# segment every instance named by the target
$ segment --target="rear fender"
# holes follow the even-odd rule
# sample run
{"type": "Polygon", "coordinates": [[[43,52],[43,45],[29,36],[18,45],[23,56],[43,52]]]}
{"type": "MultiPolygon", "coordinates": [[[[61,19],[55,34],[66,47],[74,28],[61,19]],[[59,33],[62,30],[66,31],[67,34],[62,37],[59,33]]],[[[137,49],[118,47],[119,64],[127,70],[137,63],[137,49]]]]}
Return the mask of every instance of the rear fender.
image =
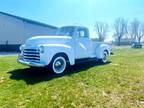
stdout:
{"type": "Polygon", "coordinates": [[[99,59],[101,59],[104,51],[108,51],[107,52],[110,56],[110,46],[106,44],[101,44],[97,47],[96,48],[96,57],[99,59]]]}

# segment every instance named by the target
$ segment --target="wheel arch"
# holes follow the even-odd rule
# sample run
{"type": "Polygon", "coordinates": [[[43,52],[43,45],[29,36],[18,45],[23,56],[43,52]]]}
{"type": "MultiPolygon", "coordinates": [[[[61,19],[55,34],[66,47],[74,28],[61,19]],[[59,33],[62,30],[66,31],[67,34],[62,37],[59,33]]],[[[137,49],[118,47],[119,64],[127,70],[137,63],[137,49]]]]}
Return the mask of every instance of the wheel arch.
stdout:
{"type": "Polygon", "coordinates": [[[110,55],[109,46],[105,44],[102,44],[96,48],[96,57],[100,59],[101,57],[102,59],[102,54],[105,50],[109,56],[110,55]]]}
{"type": "Polygon", "coordinates": [[[107,52],[108,56],[110,53],[108,50],[108,49],[103,50],[106,52],[107,52]]]}
{"type": "Polygon", "coordinates": [[[61,56],[65,58],[68,64],[69,62],[69,65],[73,65],[75,62],[72,54],[69,54],[65,52],[57,52],[57,54],[56,52],[52,58],[52,61],[55,57],[60,56],[61,56]]]}
{"type": "Polygon", "coordinates": [[[53,58],[51,59],[53,59],[58,56],[60,56],[64,57],[67,61],[68,62],[70,62],[69,59],[68,55],[64,52],[61,52],[54,54],[53,58]]]}

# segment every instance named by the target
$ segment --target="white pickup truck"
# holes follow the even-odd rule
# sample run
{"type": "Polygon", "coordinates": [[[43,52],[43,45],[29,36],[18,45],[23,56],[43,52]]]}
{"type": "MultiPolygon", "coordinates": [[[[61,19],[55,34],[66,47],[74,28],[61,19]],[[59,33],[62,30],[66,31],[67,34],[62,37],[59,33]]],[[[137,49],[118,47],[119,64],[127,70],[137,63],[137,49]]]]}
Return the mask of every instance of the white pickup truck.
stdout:
{"type": "Polygon", "coordinates": [[[59,74],[63,73],[68,65],[73,65],[80,61],[89,60],[97,60],[102,62],[103,63],[107,63],[108,59],[109,54],[110,56],[111,51],[111,47],[107,43],[101,42],[97,42],[97,41],[90,38],[88,28],[79,26],[66,26],[59,28],[56,36],[36,36],[28,39],[25,44],[20,46],[20,49],[21,53],[19,54],[18,61],[19,63],[27,65],[31,67],[47,67],[56,74],[59,74]]]}

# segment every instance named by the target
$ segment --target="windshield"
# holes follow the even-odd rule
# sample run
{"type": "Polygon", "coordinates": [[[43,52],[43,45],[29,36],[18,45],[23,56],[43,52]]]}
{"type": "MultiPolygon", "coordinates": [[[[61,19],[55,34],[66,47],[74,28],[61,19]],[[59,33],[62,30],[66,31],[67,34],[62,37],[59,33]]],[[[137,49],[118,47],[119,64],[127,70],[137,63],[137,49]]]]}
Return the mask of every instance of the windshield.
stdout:
{"type": "Polygon", "coordinates": [[[72,27],[61,27],[63,28],[59,28],[57,32],[57,35],[62,36],[72,36],[74,32],[74,28],[72,27]]]}

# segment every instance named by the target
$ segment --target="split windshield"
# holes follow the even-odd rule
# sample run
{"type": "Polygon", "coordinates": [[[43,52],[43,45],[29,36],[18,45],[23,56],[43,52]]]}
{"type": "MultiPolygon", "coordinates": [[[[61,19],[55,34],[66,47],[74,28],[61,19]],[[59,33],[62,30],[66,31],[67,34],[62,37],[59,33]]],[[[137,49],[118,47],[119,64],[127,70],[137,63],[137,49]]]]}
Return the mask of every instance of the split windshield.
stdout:
{"type": "Polygon", "coordinates": [[[56,34],[60,36],[73,36],[74,32],[74,27],[63,27],[58,29],[56,34]]]}

